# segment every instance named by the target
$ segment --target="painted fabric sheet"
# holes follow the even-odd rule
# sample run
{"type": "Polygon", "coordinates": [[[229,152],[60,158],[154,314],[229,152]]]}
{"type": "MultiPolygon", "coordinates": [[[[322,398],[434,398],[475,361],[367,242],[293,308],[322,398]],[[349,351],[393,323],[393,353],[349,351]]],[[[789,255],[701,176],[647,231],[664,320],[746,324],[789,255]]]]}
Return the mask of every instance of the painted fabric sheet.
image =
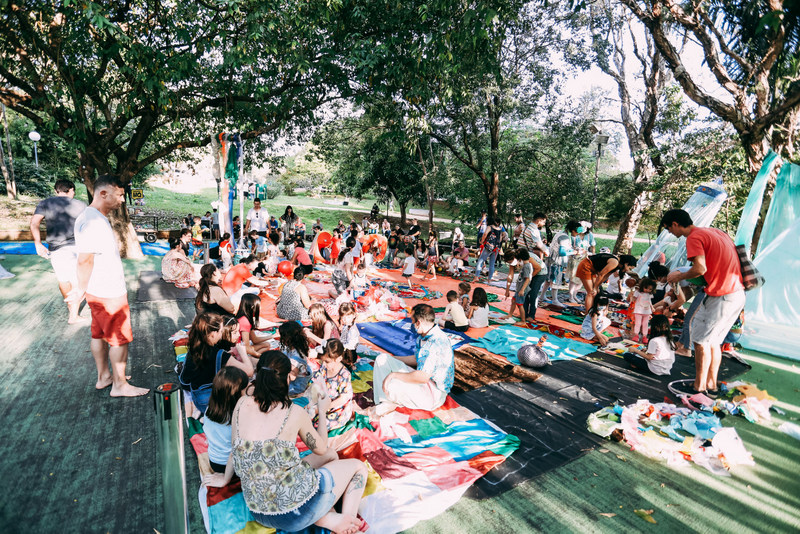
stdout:
{"type": "MultiPolygon", "coordinates": [[[[480,347],[506,358],[515,365],[521,365],[516,355],[519,348],[527,344],[537,344],[544,332],[520,327],[504,325],[489,332],[482,338],[474,342],[473,345],[480,347]]],[[[574,359],[591,353],[597,350],[592,345],[575,340],[561,338],[549,333],[543,347],[552,361],[574,359]]]]}
{"type": "MultiPolygon", "coordinates": [[[[412,327],[410,319],[406,318],[402,320],[370,323],[359,323],[358,326],[361,337],[376,345],[395,356],[406,356],[413,355],[415,351],[415,341],[417,336],[412,327]]],[[[449,330],[442,329],[450,339],[454,349],[466,343],[475,341],[465,334],[449,330]]]]}
{"type": "MultiPolygon", "coordinates": [[[[400,408],[393,413],[372,421],[358,413],[345,427],[329,432],[329,443],[338,451],[340,458],[357,458],[365,462],[369,471],[366,489],[358,512],[369,525],[369,533],[391,534],[411,528],[420,521],[435,517],[457,502],[473,484],[519,448],[520,440],[515,436],[506,433],[448,397],[444,405],[433,411],[400,408]]],[[[254,522],[245,504],[238,479],[223,488],[200,489],[199,496],[207,531],[215,533],[238,533],[256,534],[276,532],[254,522]]],[[[355,400],[363,409],[372,405],[372,360],[360,358],[352,377],[355,400]]],[[[201,474],[209,473],[207,442],[200,423],[189,418],[190,441],[196,453],[201,474]]],[[[298,448],[302,455],[309,453],[304,444],[298,440],[298,448]]],[[[315,528],[304,531],[310,533],[327,531],[315,528]]],[[[306,398],[300,398],[295,403],[305,404],[306,398]]]]}

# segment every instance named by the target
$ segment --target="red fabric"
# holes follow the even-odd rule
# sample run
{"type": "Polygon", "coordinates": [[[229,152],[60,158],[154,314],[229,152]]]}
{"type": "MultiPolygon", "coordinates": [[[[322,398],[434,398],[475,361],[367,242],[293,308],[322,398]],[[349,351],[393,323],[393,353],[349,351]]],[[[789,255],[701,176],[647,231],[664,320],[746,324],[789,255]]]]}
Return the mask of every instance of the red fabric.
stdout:
{"type": "Polygon", "coordinates": [[[506,459],[504,456],[496,454],[490,451],[485,451],[470,459],[467,462],[471,467],[483,474],[487,473],[495,466],[501,463],[506,459]]]}
{"type": "Polygon", "coordinates": [[[191,436],[190,441],[197,455],[208,452],[208,444],[207,439],[204,433],[198,433],[191,436]]]}
{"type": "Polygon", "coordinates": [[[242,286],[244,282],[250,278],[252,274],[246,264],[239,264],[232,267],[226,274],[222,282],[222,287],[229,296],[237,292],[242,286]]]}
{"type": "Polygon", "coordinates": [[[451,453],[437,446],[432,446],[420,451],[409,453],[403,456],[403,459],[408,461],[414,465],[420,470],[427,471],[442,465],[451,463],[455,463],[451,453]]]}
{"type": "Polygon", "coordinates": [[[229,484],[220,488],[208,486],[207,499],[207,506],[210,507],[223,501],[237,494],[242,492],[240,479],[234,475],[234,477],[229,484]]]}
{"type": "Polygon", "coordinates": [[[740,265],[737,252],[734,243],[726,233],[718,229],[712,228],[700,228],[694,227],[686,240],[687,258],[691,259],[700,256],[704,256],[707,272],[703,275],[707,283],[705,290],[707,295],[716,297],[733,293],[743,288],[740,265]]]}
{"type": "Polygon", "coordinates": [[[426,471],[426,475],[431,482],[443,490],[447,490],[471,484],[481,477],[484,473],[471,467],[468,462],[459,462],[455,463],[442,465],[434,469],[426,471]]]}
{"type": "Polygon", "coordinates": [[[418,470],[412,463],[398,456],[391,449],[385,448],[364,454],[369,463],[382,478],[389,479],[397,479],[414,473],[418,470]]]}
{"type": "Polygon", "coordinates": [[[356,442],[345,448],[341,450],[337,451],[338,455],[340,459],[358,459],[362,461],[367,460],[362,451],[361,445],[357,440],[356,442]]]}

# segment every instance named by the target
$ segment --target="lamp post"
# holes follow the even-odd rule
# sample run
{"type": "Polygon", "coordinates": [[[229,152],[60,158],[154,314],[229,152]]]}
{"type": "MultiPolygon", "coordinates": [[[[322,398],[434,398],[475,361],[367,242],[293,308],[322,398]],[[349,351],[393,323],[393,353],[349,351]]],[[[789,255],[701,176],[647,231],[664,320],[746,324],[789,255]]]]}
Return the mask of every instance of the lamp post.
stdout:
{"type": "Polygon", "coordinates": [[[34,130],[29,133],[29,139],[34,142],[34,147],[35,163],[37,170],[39,166],[38,159],[38,151],[37,144],[41,137],[39,133],[34,130]]]}
{"type": "Polygon", "coordinates": [[[599,160],[602,154],[602,149],[603,145],[608,144],[609,136],[598,132],[594,142],[597,146],[596,157],[596,164],[594,180],[594,186],[590,221],[593,229],[595,227],[596,213],[596,209],[599,183],[598,182],[599,160]]]}

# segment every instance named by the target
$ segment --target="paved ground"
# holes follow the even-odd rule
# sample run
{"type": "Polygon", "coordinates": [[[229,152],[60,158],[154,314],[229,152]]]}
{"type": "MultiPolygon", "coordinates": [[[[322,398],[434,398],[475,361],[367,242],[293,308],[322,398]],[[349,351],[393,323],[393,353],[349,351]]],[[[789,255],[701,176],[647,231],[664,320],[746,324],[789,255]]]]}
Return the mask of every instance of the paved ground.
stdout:
{"type": "MultiPolygon", "coordinates": [[[[114,399],[94,390],[94,371],[89,350],[89,328],[65,325],[66,312],[47,263],[31,256],[9,256],[2,264],[18,277],[0,282],[0,325],[4,345],[0,353],[0,418],[6,433],[0,441],[0,479],[7,485],[0,506],[0,532],[152,533],[164,531],[160,473],[157,461],[152,395],[137,399],[114,399]]],[[[800,532],[800,442],[777,430],[777,421],[800,419],[799,363],[759,354],[749,357],[754,369],[742,377],[770,391],[786,414],[772,424],[754,425],[738,417],[728,417],[723,424],[734,426],[755,458],[756,466],[735,468],[731,477],[715,477],[696,466],[676,470],[614,443],[585,452],[583,457],[487,499],[463,498],[447,512],[410,530],[415,533],[624,532],[800,532]],[[633,512],[637,509],[653,509],[656,524],[647,523],[633,512]]],[[[135,384],[150,387],[173,380],[174,355],[166,338],[193,317],[191,301],[144,303],[134,301],[138,272],[155,268],[159,259],[149,258],[140,262],[125,261],[135,334],[129,370],[135,384]]],[[[199,483],[192,450],[186,447],[191,532],[203,532],[195,491],[199,483]]],[[[585,428],[584,420],[574,420],[575,429],[585,428]]]]}

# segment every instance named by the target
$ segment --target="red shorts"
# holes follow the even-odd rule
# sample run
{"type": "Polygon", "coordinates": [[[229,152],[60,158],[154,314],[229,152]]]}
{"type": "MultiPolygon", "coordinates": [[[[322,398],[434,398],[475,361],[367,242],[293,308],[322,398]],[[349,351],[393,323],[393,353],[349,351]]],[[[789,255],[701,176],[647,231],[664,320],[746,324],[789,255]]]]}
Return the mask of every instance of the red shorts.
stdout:
{"type": "Polygon", "coordinates": [[[112,346],[119,346],[127,344],[133,340],[130,310],[127,298],[127,294],[116,298],[101,298],[87,294],[86,299],[92,313],[91,334],[92,339],[102,339],[106,341],[112,346]]]}

